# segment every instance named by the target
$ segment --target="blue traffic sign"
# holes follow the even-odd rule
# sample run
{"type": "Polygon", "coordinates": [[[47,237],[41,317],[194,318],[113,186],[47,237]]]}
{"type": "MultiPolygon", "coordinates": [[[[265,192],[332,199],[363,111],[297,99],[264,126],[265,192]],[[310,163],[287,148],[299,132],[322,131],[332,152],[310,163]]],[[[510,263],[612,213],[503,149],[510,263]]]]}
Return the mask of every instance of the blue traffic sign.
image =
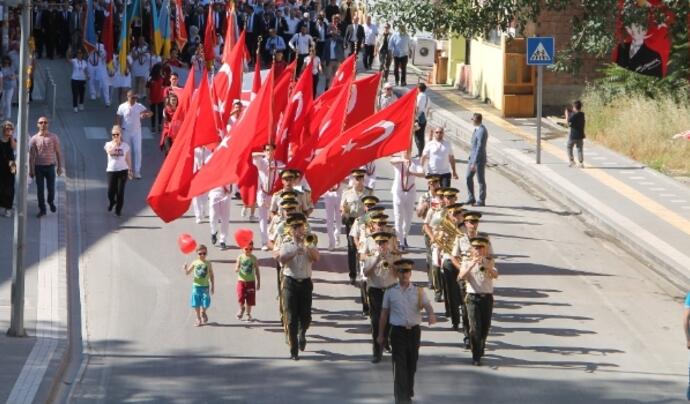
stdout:
{"type": "Polygon", "coordinates": [[[553,37],[528,37],[527,40],[527,54],[526,52],[527,65],[550,65],[554,63],[555,55],[555,43],[553,37]]]}

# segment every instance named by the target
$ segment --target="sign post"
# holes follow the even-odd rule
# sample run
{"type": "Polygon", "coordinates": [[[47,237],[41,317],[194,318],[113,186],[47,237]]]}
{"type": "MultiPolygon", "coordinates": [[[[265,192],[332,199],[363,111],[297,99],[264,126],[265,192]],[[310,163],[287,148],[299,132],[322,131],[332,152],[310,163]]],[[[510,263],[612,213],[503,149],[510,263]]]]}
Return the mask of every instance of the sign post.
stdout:
{"type": "Polygon", "coordinates": [[[527,65],[533,66],[537,66],[537,99],[536,103],[537,115],[536,154],[536,163],[541,165],[541,138],[542,116],[543,72],[543,67],[554,64],[555,48],[554,37],[529,37],[527,40],[527,46],[526,59],[527,65]]]}

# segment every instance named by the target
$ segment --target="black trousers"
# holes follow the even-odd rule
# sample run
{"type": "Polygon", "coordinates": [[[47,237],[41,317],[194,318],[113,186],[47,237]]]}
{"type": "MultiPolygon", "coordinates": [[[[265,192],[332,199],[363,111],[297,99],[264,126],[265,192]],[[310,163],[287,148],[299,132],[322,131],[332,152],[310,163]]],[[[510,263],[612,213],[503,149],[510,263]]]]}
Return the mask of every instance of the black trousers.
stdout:
{"type": "Polygon", "coordinates": [[[360,291],[360,295],[362,302],[362,312],[365,316],[370,314],[370,305],[368,293],[367,289],[368,289],[367,283],[365,280],[361,280],[359,284],[360,291]]]}
{"type": "Polygon", "coordinates": [[[374,45],[364,45],[364,54],[363,63],[365,68],[367,69],[371,69],[373,63],[374,55],[374,45]]]}
{"type": "Polygon", "coordinates": [[[298,78],[304,66],[304,61],[307,56],[308,56],[308,52],[307,54],[298,54],[297,57],[296,72],[295,77],[297,77],[298,78]]]}
{"type": "Polygon", "coordinates": [[[469,330],[470,330],[470,326],[468,312],[466,301],[467,301],[466,282],[463,280],[458,283],[460,291],[460,311],[462,324],[462,328],[463,336],[465,340],[469,340],[470,335],[469,330]]]}
{"type": "Polygon", "coordinates": [[[345,227],[347,239],[348,256],[348,260],[349,278],[352,280],[356,279],[357,271],[357,250],[353,238],[349,236],[351,228],[354,222],[354,219],[343,219],[345,223],[345,227]]]}
{"type": "Polygon", "coordinates": [[[401,57],[394,57],[394,75],[396,83],[403,86],[407,85],[406,80],[406,73],[408,60],[408,56],[401,57]]]}
{"type": "Polygon", "coordinates": [[[460,323],[460,288],[457,279],[459,271],[453,264],[451,260],[447,259],[443,263],[443,271],[445,291],[446,298],[445,300],[446,310],[450,315],[453,327],[458,327],[460,323]]]}
{"type": "Polygon", "coordinates": [[[491,320],[493,307],[493,294],[475,294],[471,293],[467,295],[467,308],[469,317],[470,331],[470,338],[473,360],[478,361],[484,354],[485,344],[491,324],[491,320]]]}
{"type": "Polygon", "coordinates": [[[39,211],[46,213],[45,190],[47,187],[47,200],[49,205],[54,205],[55,193],[56,169],[55,165],[35,165],[34,170],[37,188],[37,195],[39,211]]]}
{"type": "Polygon", "coordinates": [[[433,278],[433,274],[432,267],[433,267],[432,258],[431,241],[428,235],[425,232],[423,235],[425,244],[426,260],[426,264],[428,279],[429,284],[431,289],[436,290],[435,285],[433,278]]]}
{"type": "Polygon", "coordinates": [[[313,80],[313,99],[316,99],[317,95],[319,79],[319,75],[318,73],[316,74],[312,74],[313,80]]]}
{"type": "Polygon", "coordinates": [[[151,128],[154,132],[162,129],[163,112],[164,108],[164,103],[155,103],[150,105],[151,110],[153,114],[152,113],[151,120],[151,128]]]}
{"type": "Polygon", "coordinates": [[[107,172],[108,188],[108,198],[110,206],[115,206],[115,210],[117,214],[120,214],[123,208],[125,187],[128,177],[128,170],[123,170],[119,171],[111,171],[107,172]]]}
{"type": "MultiPolygon", "coordinates": [[[[444,300],[447,300],[445,286],[445,282],[443,274],[441,267],[432,264],[432,274],[434,287],[435,291],[435,295],[444,300]]],[[[446,310],[446,316],[450,315],[446,310]]]]}
{"type": "Polygon", "coordinates": [[[392,326],[390,335],[392,352],[392,358],[394,378],[394,394],[396,403],[409,403],[414,393],[414,379],[419,353],[421,331],[419,326],[415,326],[408,330],[404,327],[392,326]]]}
{"type": "Polygon", "coordinates": [[[86,81],[84,80],[71,80],[72,100],[73,108],[77,107],[84,104],[85,87],[86,81]]]}
{"type": "Polygon", "coordinates": [[[298,355],[298,338],[304,338],[311,322],[312,297],[313,285],[310,277],[301,281],[285,275],[283,282],[283,288],[284,310],[288,327],[288,337],[290,348],[291,355],[298,355]]]}
{"type": "MultiPolygon", "coordinates": [[[[381,314],[384,292],[385,294],[385,289],[372,287],[368,287],[368,291],[369,305],[373,347],[373,354],[376,358],[382,356],[382,347],[376,341],[379,331],[379,323],[381,314]]],[[[390,332],[390,325],[388,322],[386,328],[384,331],[384,346],[387,346],[390,332]]]]}
{"type": "Polygon", "coordinates": [[[425,139],[426,123],[419,125],[420,128],[414,132],[414,138],[416,146],[418,150],[418,156],[422,157],[421,156],[425,146],[425,139]]]}

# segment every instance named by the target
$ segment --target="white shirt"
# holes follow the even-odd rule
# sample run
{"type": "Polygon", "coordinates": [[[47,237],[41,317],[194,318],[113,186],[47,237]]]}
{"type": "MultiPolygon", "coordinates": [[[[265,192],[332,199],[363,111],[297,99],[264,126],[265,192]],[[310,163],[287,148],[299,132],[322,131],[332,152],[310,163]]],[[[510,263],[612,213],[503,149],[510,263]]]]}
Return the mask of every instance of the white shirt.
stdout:
{"type": "Polygon", "coordinates": [[[469,266],[473,267],[468,273],[466,277],[466,283],[467,293],[482,294],[493,294],[494,286],[494,279],[490,277],[486,270],[481,271],[481,267],[491,265],[485,257],[484,264],[480,266],[474,265],[471,259],[463,260],[462,265],[463,270],[469,266]]]}
{"type": "Polygon", "coordinates": [[[296,30],[297,26],[301,20],[298,18],[287,16],[285,18],[288,28],[287,32],[285,33],[292,34],[296,33],[296,30]]]}
{"type": "MultiPolygon", "coordinates": [[[[297,279],[306,279],[311,277],[312,273],[312,263],[307,254],[306,249],[293,256],[294,257],[282,265],[282,271],[284,275],[297,279]]],[[[282,244],[279,255],[281,256],[293,254],[298,248],[293,239],[282,244]]]]}
{"type": "MultiPolygon", "coordinates": [[[[316,75],[319,74],[319,68],[321,64],[321,60],[318,56],[314,56],[312,68],[312,75],[316,75]]],[[[311,56],[307,56],[304,61],[304,65],[307,66],[312,60],[311,56]]]]}
{"type": "Polygon", "coordinates": [[[121,142],[119,146],[115,145],[116,144],[112,141],[105,143],[104,148],[107,154],[107,163],[106,172],[113,172],[127,170],[129,169],[126,158],[127,152],[128,154],[130,150],[130,146],[125,142],[121,142]]]}
{"type": "Polygon", "coordinates": [[[87,61],[75,58],[71,59],[72,69],[72,74],[71,79],[75,80],[86,81],[86,73],[87,61]]]}
{"type": "Polygon", "coordinates": [[[378,33],[378,27],[374,24],[369,25],[365,24],[364,27],[364,31],[365,35],[364,44],[367,45],[371,45],[371,46],[375,45],[378,33]]]}
{"type": "MultiPolygon", "coordinates": [[[[418,289],[414,284],[410,283],[408,287],[403,290],[399,283],[386,290],[383,300],[382,308],[391,310],[389,320],[391,325],[397,326],[408,327],[419,325],[422,321],[422,317],[419,305],[419,294],[418,289]]],[[[422,289],[421,294],[421,302],[422,306],[428,305],[430,301],[422,289]]]]}
{"type": "Polygon", "coordinates": [[[419,92],[417,95],[416,102],[416,106],[417,116],[419,116],[422,112],[425,113],[427,119],[428,118],[429,104],[429,99],[425,92],[419,92]]]}
{"type": "Polygon", "coordinates": [[[141,134],[141,114],[148,109],[138,102],[131,106],[127,101],[118,107],[117,113],[121,118],[121,125],[123,130],[130,134],[141,134]]]}
{"type": "Polygon", "coordinates": [[[289,43],[291,49],[295,50],[299,55],[308,54],[309,52],[310,46],[313,45],[313,41],[312,37],[308,34],[296,33],[292,38],[289,43]]]}
{"type": "Polygon", "coordinates": [[[445,139],[441,141],[433,140],[426,143],[421,156],[428,158],[428,173],[435,174],[445,174],[450,173],[451,169],[449,158],[449,156],[453,154],[452,145],[445,139]]]}

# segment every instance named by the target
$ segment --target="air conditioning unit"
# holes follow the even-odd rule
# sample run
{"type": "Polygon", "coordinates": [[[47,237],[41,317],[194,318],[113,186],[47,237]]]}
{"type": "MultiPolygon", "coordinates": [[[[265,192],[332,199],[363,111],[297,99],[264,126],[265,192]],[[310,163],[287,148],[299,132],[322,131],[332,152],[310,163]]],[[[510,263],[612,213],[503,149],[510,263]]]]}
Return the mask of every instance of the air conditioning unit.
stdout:
{"type": "Polygon", "coordinates": [[[435,61],[436,46],[436,42],[434,39],[424,38],[416,38],[414,42],[414,50],[412,59],[412,63],[416,66],[433,66],[435,61]]]}

